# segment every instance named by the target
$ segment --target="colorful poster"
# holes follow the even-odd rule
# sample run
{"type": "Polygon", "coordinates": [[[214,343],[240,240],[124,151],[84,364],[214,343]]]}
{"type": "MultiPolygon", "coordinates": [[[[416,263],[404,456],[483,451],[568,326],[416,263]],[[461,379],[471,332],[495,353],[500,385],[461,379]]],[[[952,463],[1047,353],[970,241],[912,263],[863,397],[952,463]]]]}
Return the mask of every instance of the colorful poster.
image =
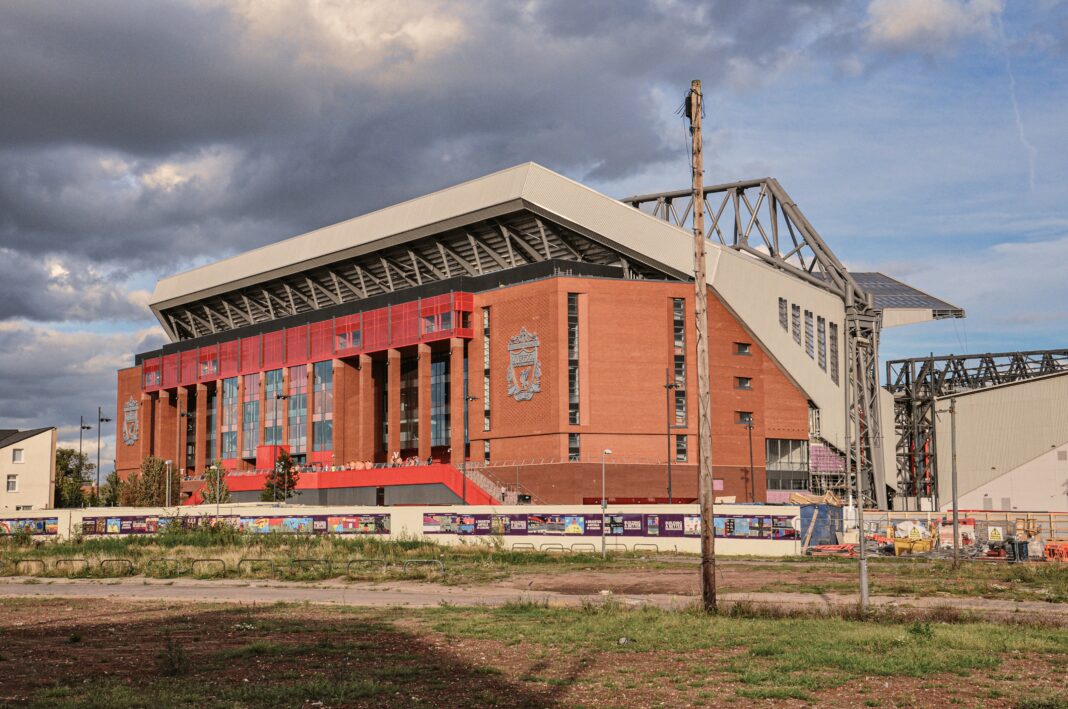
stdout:
{"type": "Polygon", "coordinates": [[[585,533],[585,518],[582,516],[568,516],[564,518],[564,534],[569,535],[581,535],[585,533]]]}
{"type": "Polygon", "coordinates": [[[0,536],[11,535],[25,531],[35,535],[54,535],[58,533],[58,518],[24,518],[20,519],[6,519],[0,520],[0,536]]]}

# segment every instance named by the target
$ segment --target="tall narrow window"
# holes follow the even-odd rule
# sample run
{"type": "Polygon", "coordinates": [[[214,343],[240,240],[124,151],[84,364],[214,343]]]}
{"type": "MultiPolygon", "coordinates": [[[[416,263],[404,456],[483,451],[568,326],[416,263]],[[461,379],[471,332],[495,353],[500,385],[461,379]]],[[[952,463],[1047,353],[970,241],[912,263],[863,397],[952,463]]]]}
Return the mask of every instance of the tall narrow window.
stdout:
{"type": "Polygon", "coordinates": [[[432,355],[431,364],[431,445],[435,447],[448,446],[450,442],[450,386],[449,357],[448,353],[443,352],[432,355]]]}
{"type": "Polygon", "coordinates": [[[673,403],[674,407],[674,425],[685,426],[687,422],[686,391],[686,354],[685,299],[675,298],[672,302],[673,363],[674,375],[673,403]]]}
{"type": "Polygon", "coordinates": [[[827,353],[826,330],[826,322],[824,317],[817,317],[817,347],[818,363],[821,369],[826,371],[827,367],[827,353]]]}
{"type": "Polygon", "coordinates": [[[811,358],[814,358],[815,349],[814,346],[814,339],[813,316],[812,311],[805,310],[805,347],[807,355],[811,358]]]}
{"type": "Polygon", "coordinates": [[[283,385],[283,369],[278,369],[265,372],[264,426],[264,445],[282,445],[282,417],[285,413],[285,400],[280,398],[284,394],[283,385]]]}
{"type": "Polygon", "coordinates": [[[315,452],[332,450],[333,371],[333,361],[314,362],[313,369],[312,434],[312,448],[315,452]]]}
{"type": "Polygon", "coordinates": [[[580,434],[576,433],[571,433],[568,440],[569,446],[568,453],[570,462],[579,462],[581,455],[580,438],[580,434]]]}
{"type": "Polygon", "coordinates": [[[793,338],[798,345],[802,343],[801,336],[801,310],[800,306],[795,304],[791,306],[791,328],[793,338]]]}
{"type": "Polygon", "coordinates": [[[233,377],[222,380],[222,418],[221,433],[222,437],[221,454],[222,459],[235,459],[238,453],[237,448],[238,393],[238,377],[233,377]]]}
{"type": "Polygon", "coordinates": [[[213,388],[209,388],[206,394],[206,422],[205,459],[209,466],[215,462],[218,452],[216,447],[217,399],[217,391],[213,388]]]}
{"type": "Polygon", "coordinates": [[[568,419],[570,424],[580,424],[579,367],[579,331],[578,294],[569,293],[567,297],[567,324],[568,382],[568,419]]]}
{"type": "Polygon", "coordinates": [[[688,458],[688,443],[686,435],[676,435],[675,458],[676,462],[687,462],[688,458]]]}
{"type": "Polygon", "coordinates": [[[307,450],[307,372],[306,365],[299,365],[289,368],[289,383],[287,415],[288,421],[290,454],[299,462],[304,462],[307,450]]]}
{"type": "Polygon", "coordinates": [[[418,447],[418,419],[420,414],[418,396],[418,359],[414,357],[406,357],[401,359],[400,390],[400,448],[403,456],[418,447]]]}
{"type": "Polygon", "coordinates": [[[778,306],[779,324],[785,331],[789,332],[788,311],[788,304],[786,299],[780,297],[778,300],[778,306]]]}
{"type": "Polygon", "coordinates": [[[483,406],[483,431],[489,431],[491,419],[490,414],[491,374],[490,369],[491,363],[490,352],[491,346],[490,313],[490,308],[486,307],[482,309],[483,337],[483,394],[482,398],[483,406]]]}
{"type": "Polygon", "coordinates": [[[485,439],[483,444],[484,460],[488,463],[491,459],[491,447],[489,439],[485,439]]]}
{"type": "Polygon", "coordinates": [[[244,389],[242,407],[242,449],[241,453],[243,458],[254,458],[256,454],[256,449],[258,445],[259,413],[259,373],[244,375],[244,389]]]}
{"type": "Polygon", "coordinates": [[[832,380],[836,385],[839,384],[839,350],[838,325],[834,323],[830,323],[830,372],[832,380]]]}

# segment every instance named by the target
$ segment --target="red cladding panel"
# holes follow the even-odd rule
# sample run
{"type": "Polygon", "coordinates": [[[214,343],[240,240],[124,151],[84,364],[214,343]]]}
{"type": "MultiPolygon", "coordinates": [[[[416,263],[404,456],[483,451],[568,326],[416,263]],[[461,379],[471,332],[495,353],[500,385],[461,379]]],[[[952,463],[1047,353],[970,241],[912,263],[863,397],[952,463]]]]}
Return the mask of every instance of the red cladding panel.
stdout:
{"type": "Polygon", "coordinates": [[[309,327],[311,341],[310,345],[312,360],[321,360],[332,357],[333,353],[333,320],[312,323],[309,327]]]}
{"type": "Polygon", "coordinates": [[[238,375],[238,354],[239,344],[237,340],[220,343],[220,360],[219,373],[220,377],[232,377],[238,375]]]}
{"type": "Polygon", "coordinates": [[[266,370],[276,369],[284,365],[284,353],[285,349],[284,334],[282,331],[264,333],[262,342],[263,356],[263,368],[266,370]]]}
{"type": "Polygon", "coordinates": [[[240,355],[241,362],[240,371],[241,375],[260,371],[261,366],[260,353],[260,338],[257,336],[242,338],[241,342],[240,355]]]}
{"type": "Polygon", "coordinates": [[[180,379],[179,383],[184,386],[189,386],[197,383],[198,359],[198,354],[196,349],[185,351],[180,353],[180,379]]]}
{"type": "Polygon", "coordinates": [[[363,313],[363,350],[369,352],[385,350],[389,348],[389,326],[387,309],[379,309],[363,313]]]}
{"type": "Polygon", "coordinates": [[[395,347],[415,344],[420,338],[419,303],[413,302],[390,307],[390,346],[395,347]]]}
{"type": "Polygon", "coordinates": [[[163,356],[163,369],[162,386],[165,388],[170,388],[178,385],[178,354],[172,354],[163,356]]]}
{"type": "Polygon", "coordinates": [[[300,326],[285,330],[286,344],[285,362],[287,366],[309,362],[308,351],[308,326],[300,326]]]}

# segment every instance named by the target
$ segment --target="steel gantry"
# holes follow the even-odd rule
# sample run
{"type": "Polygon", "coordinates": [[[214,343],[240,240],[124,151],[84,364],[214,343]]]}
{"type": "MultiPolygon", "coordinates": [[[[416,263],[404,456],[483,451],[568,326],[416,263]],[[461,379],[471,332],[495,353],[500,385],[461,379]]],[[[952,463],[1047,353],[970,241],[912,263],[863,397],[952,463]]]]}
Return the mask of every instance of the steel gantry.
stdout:
{"type": "Polygon", "coordinates": [[[897,494],[906,499],[929,498],[936,510],[939,506],[938,491],[935,422],[935,411],[938,398],[964,392],[1068,371],[1068,349],[1016,352],[935,356],[887,361],[886,366],[886,388],[894,397],[895,454],[897,471],[897,494]]]}
{"type": "MultiPolygon", "coordinates": [[[[847,460],[846,483],[854,490],[853,476],[859,471],[868,503],[885,509],[887,498],[881,451],[879,404],[878,352],[881,316],[872,299],[834,254],[788,194],[774,178],[762,178],[704,187],[704,205],[708,217],[705,232],[708,238],[726,247],[742,252],[838,296],[845,307],[846,359],[845,405],[847,413],[847,443],[841,452],[847,460]]],[[[675,225],[689,230],[692,221],[693,199],[690,190],[669,192],[628,197],[622,201],[675,225]]]]}

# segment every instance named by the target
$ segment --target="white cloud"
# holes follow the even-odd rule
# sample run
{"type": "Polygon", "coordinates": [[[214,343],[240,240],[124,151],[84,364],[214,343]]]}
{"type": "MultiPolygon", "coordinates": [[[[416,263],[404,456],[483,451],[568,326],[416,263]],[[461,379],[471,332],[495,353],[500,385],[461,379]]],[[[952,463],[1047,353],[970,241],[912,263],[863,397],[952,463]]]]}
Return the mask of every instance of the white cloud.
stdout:
{"type": "Polygon", "coordinates": [[[916,51],[927,54],[935,54],[950,49],[960,40],[970,37],[991,37],[995,35],[994,22],[1004,9],[1003,0],[873,0],[868,7],[869,23],[868,28],[870,41],[877,47],[895,50],[916,51]]]}

